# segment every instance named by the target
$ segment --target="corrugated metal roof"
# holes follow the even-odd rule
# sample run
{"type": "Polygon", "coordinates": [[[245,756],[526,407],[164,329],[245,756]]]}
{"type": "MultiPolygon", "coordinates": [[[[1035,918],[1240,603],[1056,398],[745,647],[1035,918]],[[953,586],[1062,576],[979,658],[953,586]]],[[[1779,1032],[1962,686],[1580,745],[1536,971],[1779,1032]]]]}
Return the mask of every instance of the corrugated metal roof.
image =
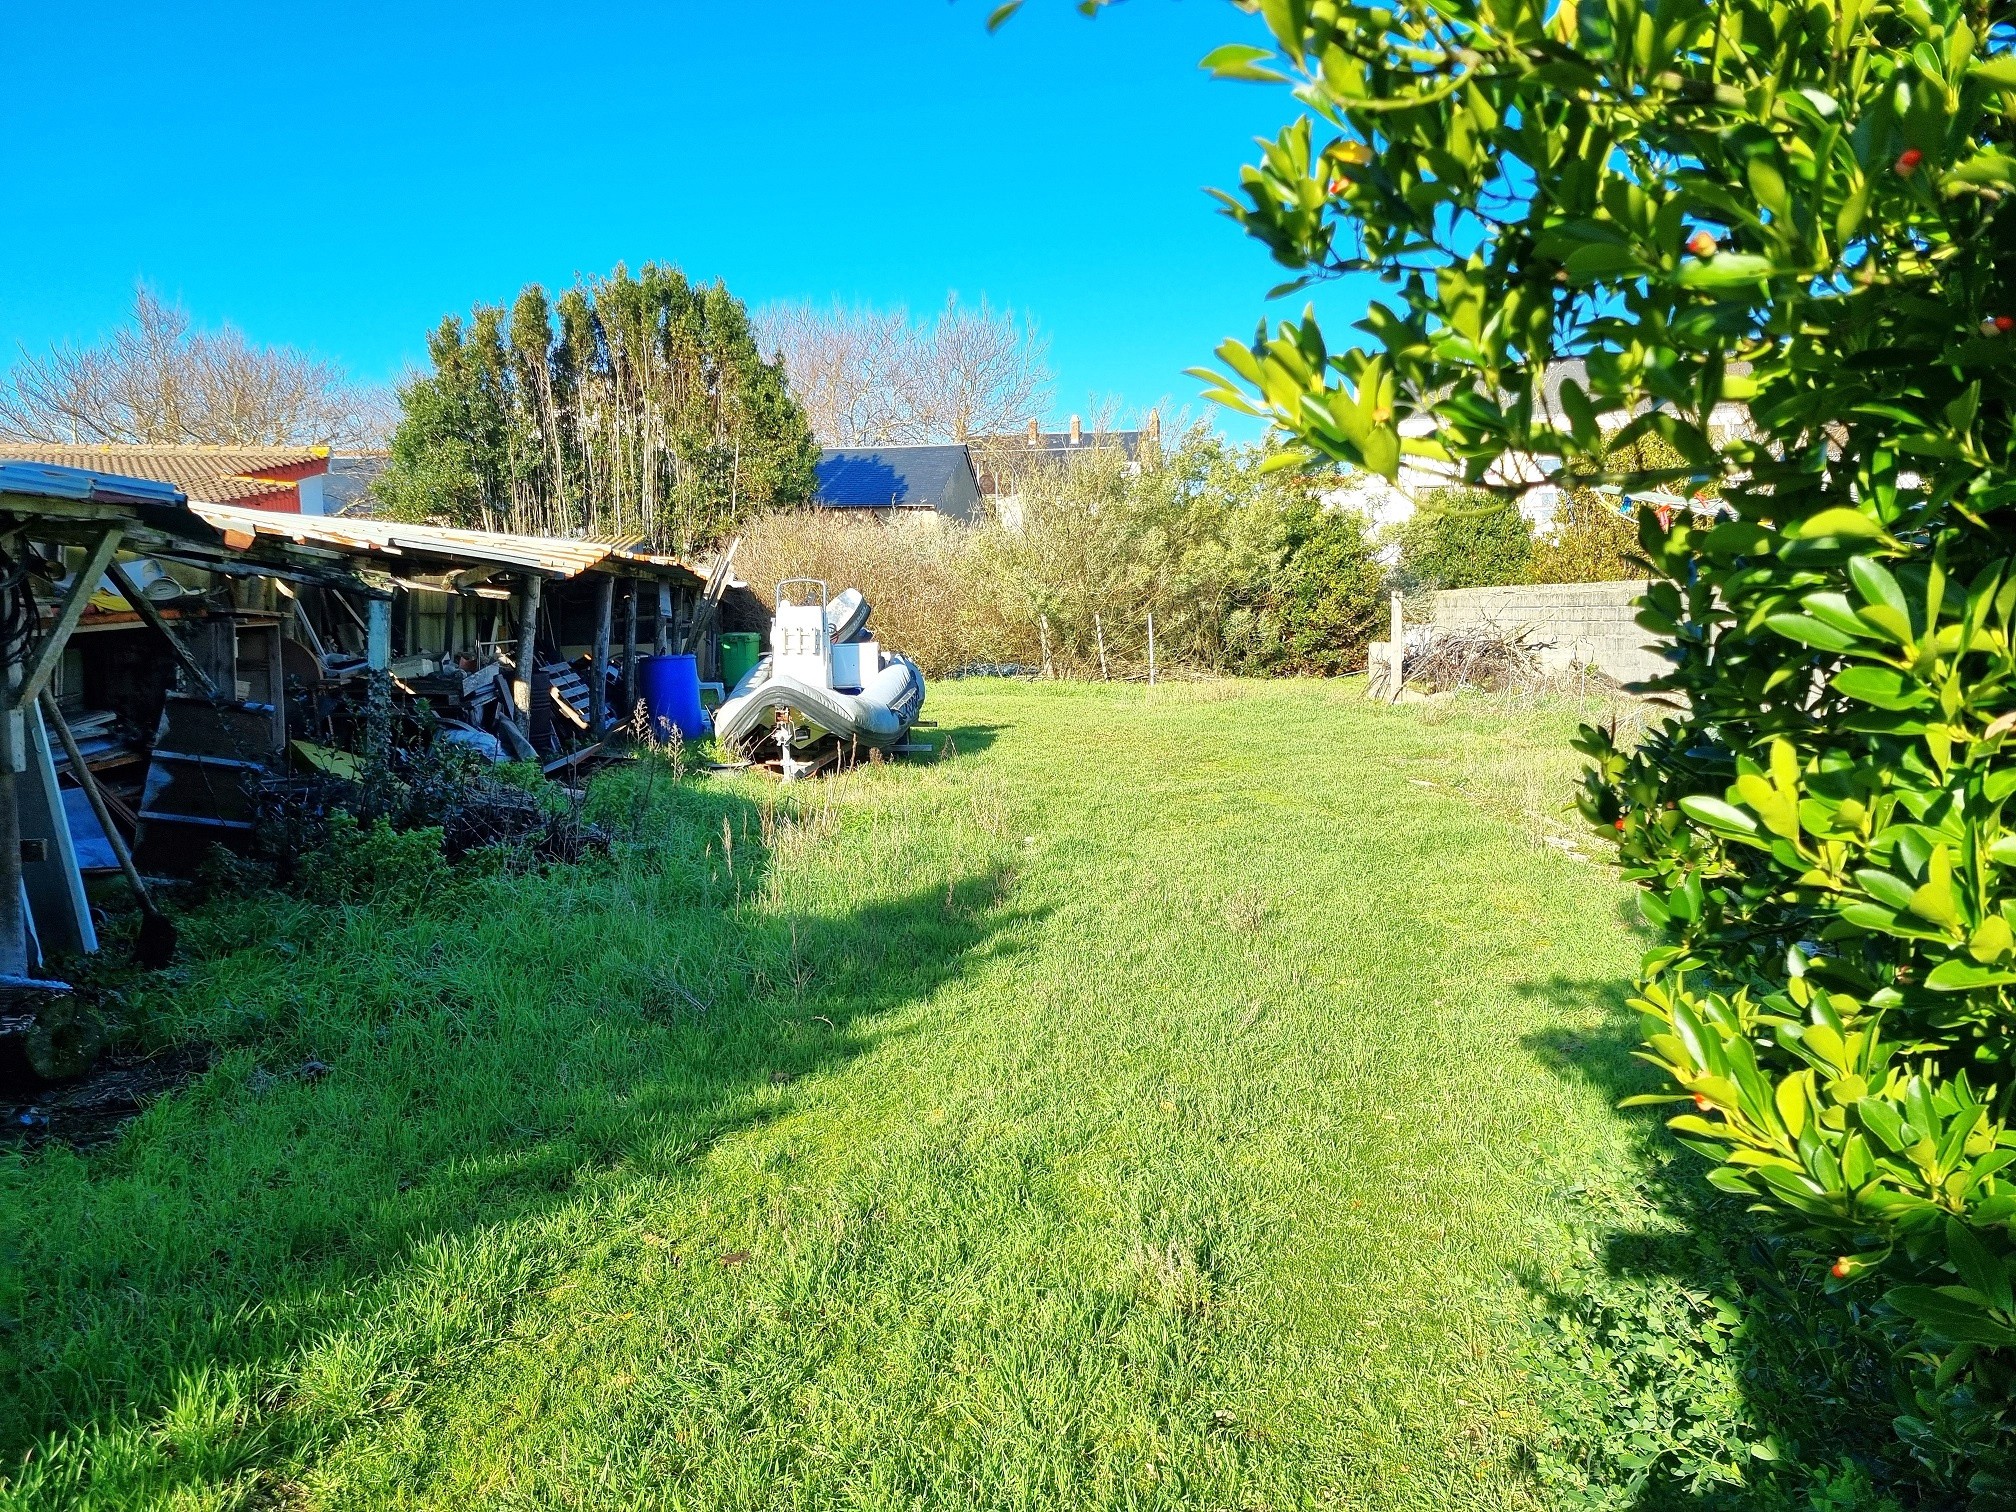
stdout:
{"type": "Polygon", "coordinates": [[[643,552],[619,543],[497,533],[367,518],[294,515],[196,501],[190,506],[197,515],[220,530],[299,545],[321,547],[349,555],[400,561],[410,567],[415,559],[431,561],[457,571],[484,565],[556,578],[571,578],[592,570],[701,582],[699,575],[677,559],[643,552]]]}
{"type": "Polygon", "coordinates": [[[170,484],[72,467],[29,461],[0,461],[0,492],[42,498],[76,500],[92,502],[162,505],[173,506],[185,503],[184,493],[170,484]]]}
{"type": "Polygon", "coordinates": [[[152,480],[175,486],[190,498],[226,503],[293,490],[296,480],[270,475],[327,466],[328,448],[247,448],[202,446],[70,445],[35,443],[0,443],[0,462],[31,462],[85,469],[100,474],[152,480]]]}

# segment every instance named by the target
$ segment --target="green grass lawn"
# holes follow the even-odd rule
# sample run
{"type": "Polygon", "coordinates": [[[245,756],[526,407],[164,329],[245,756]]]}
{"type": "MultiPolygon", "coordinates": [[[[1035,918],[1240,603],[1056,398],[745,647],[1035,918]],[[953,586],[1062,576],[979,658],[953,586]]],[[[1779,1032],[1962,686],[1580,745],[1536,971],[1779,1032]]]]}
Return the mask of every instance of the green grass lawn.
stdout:
{"type": "Polygon", "coordinates": [[[0,1154],[0,1467],[14,1504],[35,1506],[1500,1508],[1550,1504],[1526,1465],[1555,1388],[1529,1365],[1536,1297],[1590,1251],[1589,1173],[1643,1161],[1642,1123],[1615,1112],[1619,993],[1642,947],[1613,874],[1550,843],[1571,772],[1566,708],[1368,707],[1354,682],[1142,687],[952,683],[930,697],[953,757],[799,786],[637,769],[602,779],[592,809],[643,837],[612,862],[535,878],[475,880],[339,910],[260,901],[216,908],[187,928],[200,961],[142,996],[152,1033],[219,1044],[215,1069],[95,1153],[0,1154]]]}

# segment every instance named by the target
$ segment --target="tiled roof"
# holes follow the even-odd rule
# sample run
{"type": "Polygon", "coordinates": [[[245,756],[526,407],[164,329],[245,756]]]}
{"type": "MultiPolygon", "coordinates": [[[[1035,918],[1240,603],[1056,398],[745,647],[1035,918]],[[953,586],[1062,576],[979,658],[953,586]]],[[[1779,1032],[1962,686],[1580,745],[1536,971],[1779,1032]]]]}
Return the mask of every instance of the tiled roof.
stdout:
{"type": "Polygon", "coordinates": [[[327,448],[233,448],[198,446],[101,446],[0,443],[0,462],[19,461],[85,469],[99,474],[146,479],[170,484],[192,498],[228,504],[292,490],[299,477],[320,473],[328,464],[327,448]]]}

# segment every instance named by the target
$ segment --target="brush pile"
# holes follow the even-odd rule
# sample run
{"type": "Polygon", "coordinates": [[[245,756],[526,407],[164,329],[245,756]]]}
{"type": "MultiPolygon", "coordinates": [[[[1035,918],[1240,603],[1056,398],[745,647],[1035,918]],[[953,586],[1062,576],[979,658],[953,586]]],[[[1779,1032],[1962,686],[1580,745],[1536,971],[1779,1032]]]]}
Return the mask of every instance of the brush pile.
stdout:
{"type": "Polygon", "coordinates": [[[1425,641],[1406,647],[1403,681],[1408,685],[1424,685],[1435,693],[1465,688],[1489,691],[1521,691],[1543,683],[1545,671],[1540,653],[1550,647],[1534,640],[1527,626],[1508,631],[1489,624],[1436,630],[1425,641]]]}

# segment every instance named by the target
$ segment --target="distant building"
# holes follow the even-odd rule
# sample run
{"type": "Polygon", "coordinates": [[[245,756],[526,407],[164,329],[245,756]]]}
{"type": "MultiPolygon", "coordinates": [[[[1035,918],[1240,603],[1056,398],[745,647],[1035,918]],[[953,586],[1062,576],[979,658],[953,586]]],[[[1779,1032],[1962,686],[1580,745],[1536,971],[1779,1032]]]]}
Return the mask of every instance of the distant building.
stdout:
{"type": "Polygon", "coordinates": [[[1160,415],[1151,409],[1140,428],[1123,430],[1087,428],[1077,414],[1072,416],[1067,430],[1045,431],[1033,419],[1024,432],[977,437],[971,444],[981,494],[998,508],[1002,500],[1019,496],[1021,479],[1032,466],[1060,465],[1074,457],[1107,450],[1122,451],[1130,465],[1139,466],[1144,448],[1152,452],[1160,447],[1160,415]]]}
{"type": "Polygon", "coordinates": [[[178,488],[192,500],[285,513],[320,515],[332,512],[325,495],[325,480],[330,470],[329,448],[243,448],[185,445],[54,445],[39,443],[0,443],[0,462],[26,462],[82,469],[100,474],[156,481],[178,488]]]}
{"type": "MultiPolygon", "coordinates": [[[[1403,454],[1394,480],[1357,470],[1324,497],[1327,505],[1354,509],[1378,528],[1397,526],[1413,516],[1423,498],[1440,490],[1464,487],[1459,465],[1403,454]]],[[[1487,471],[1486,482],[1495,485],[1524,485],[1517,499],[1520,512],[1535,529],[1549,531],[1566,497],[1560,487],[1543,481],[1559,466],[1559,458],[1508,452],[1487,471]]],[[[1563,416],[1560,395],[1564,384],[1571,379],[1587,391],[1590,381],[1585,362],[1568,358],[1550,365],[1543,376],[1539,400],[1544,414],[1563,416]]],[[[1710,431],[1718,436],[1751,434],[1747,406],[1726,401],[1716,406],[1710,417],[1710,431]]],[[[1434,436],[1440,422],[1432,415],[1421,413],[1400,423],[1402,438],[1419,439],[1434,436]]],[[[1599,425],[1608,434],[1620,429],[1632,416],[1622,410],[1598,415],[1599,425]]],[[[1662,491],[1634,490],[1630,497],[1650,503],[1685,501],[1662,491]]],[[[1397,560],[1398,544],[1389,540],[1384,555],[1397,560]]],[[[1747,365],[1731,364],[1731,376],[1748,372],[1747,365]]],[[[1628,510],[1630,502],[1620,496],[1620,505],[1628,510]]]]}
{"type": "Polygon", "coordinates": [[[825,449],[821,455],[812,503],[822,508],[869,511],[885,518],[897,514],[933,514],[968,523],[980,514],[981,497],[970,452],[964,444],[890,445],[825,449]]]}
{"type": "Polygon", "coordinates": [[[334,516],[367,517],[377,514],[377,502],[370,490],[389,465],[389,455],[383,452],[331,453],[323,491],[325,513],[334,516]]]}

